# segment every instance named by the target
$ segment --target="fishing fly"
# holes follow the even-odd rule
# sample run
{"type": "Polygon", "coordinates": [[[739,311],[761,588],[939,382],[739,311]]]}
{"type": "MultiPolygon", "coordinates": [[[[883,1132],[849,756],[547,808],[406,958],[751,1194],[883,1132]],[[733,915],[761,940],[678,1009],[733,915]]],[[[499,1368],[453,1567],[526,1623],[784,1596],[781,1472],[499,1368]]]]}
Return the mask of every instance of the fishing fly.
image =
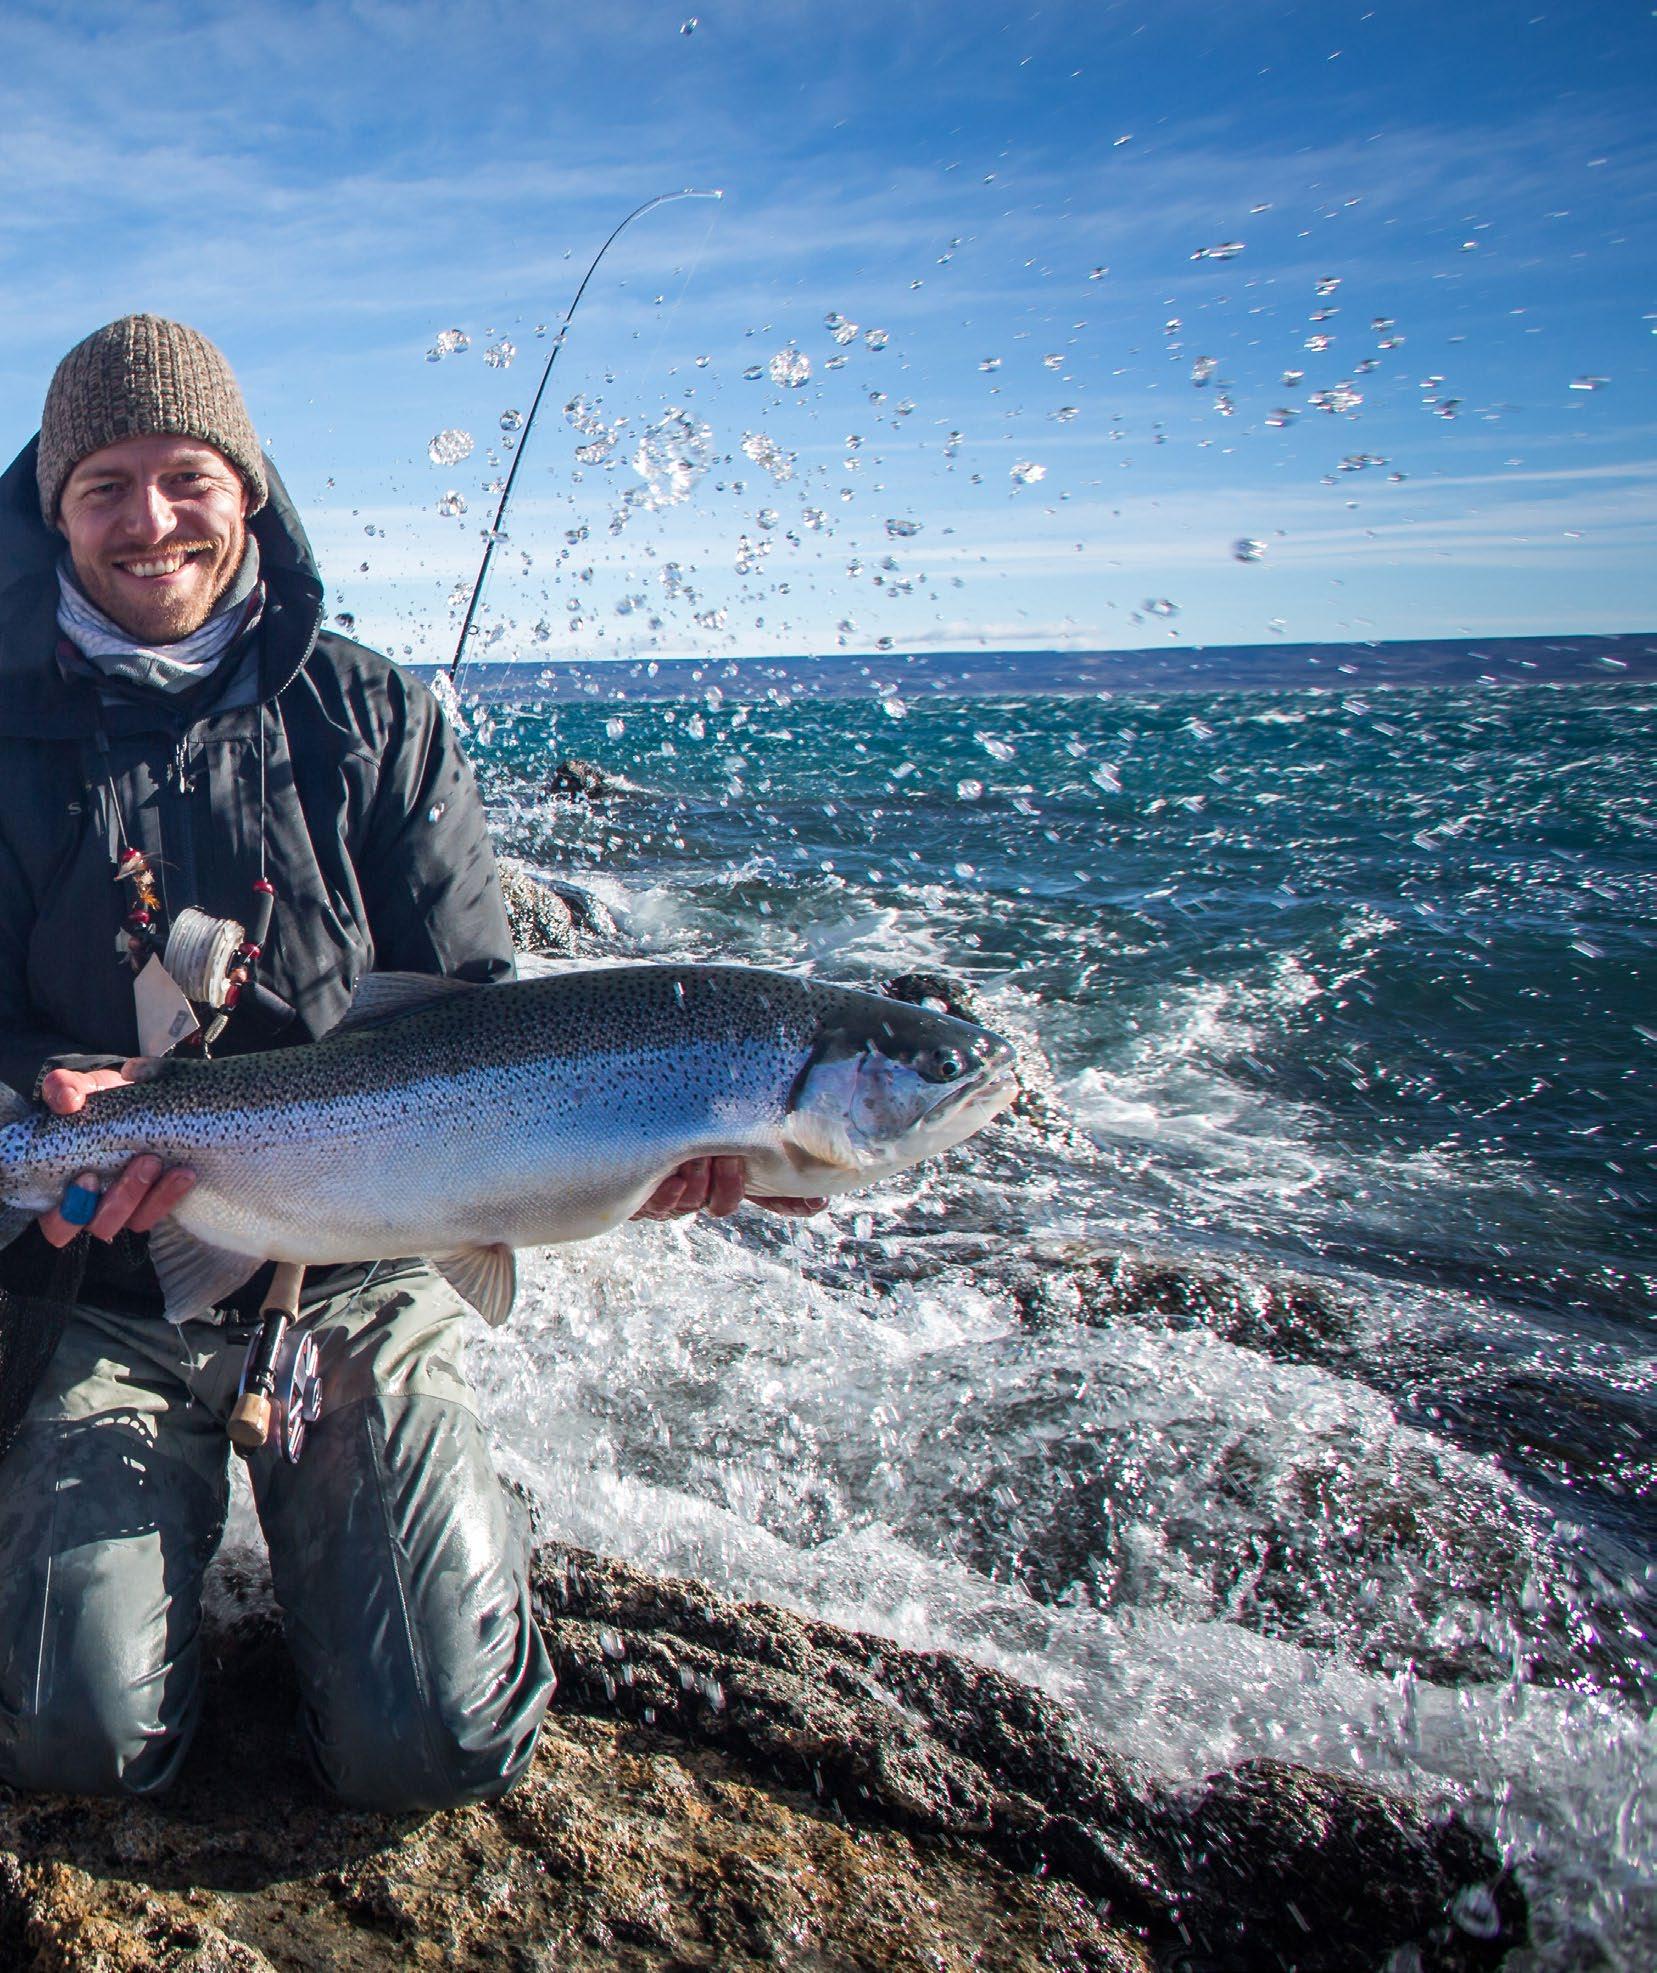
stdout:
{"type": "Polygon", "coordinates": [[[631,223],[660,206],[685,199],[723,199],[723,189],[708,190],[689,188],[656,195],[626,215],[603,242],[585,272],[555,336],[521,434],[491,526],[486,532],[483,556],[471,591],[449,673],[450,682],[457,681],[465,659],[466,647],[495,548],[502,535],[504,518],[543,395],[575,314],[592,277],[611,245],[631,223]]]}

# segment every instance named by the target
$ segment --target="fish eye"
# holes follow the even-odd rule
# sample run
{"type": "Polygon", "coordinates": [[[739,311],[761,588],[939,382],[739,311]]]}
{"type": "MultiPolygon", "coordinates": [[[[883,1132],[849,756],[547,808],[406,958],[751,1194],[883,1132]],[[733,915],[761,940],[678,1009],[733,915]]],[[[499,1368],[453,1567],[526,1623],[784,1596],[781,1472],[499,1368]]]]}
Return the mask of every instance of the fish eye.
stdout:
{"type": "Polygon", "coordinates": [[[965,1052],[957,1048],[941,1047],[927,1051],[918,1058],[916,1065],[917,1071],[926,1081],[942,1083],[957,1080],[967,1072],[968,1062],[965,1052]]]}

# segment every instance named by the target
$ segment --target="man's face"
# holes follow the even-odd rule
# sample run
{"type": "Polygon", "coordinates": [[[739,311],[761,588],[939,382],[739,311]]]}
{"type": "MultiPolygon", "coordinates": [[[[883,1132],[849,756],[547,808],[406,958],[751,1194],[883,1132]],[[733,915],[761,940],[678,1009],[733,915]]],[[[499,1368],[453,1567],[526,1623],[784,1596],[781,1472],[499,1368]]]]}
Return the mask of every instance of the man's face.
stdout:
{"type": "Polygon", "coordinates": [[[247,491],[239,473],[220,453],[198,439],[154,435],[119,440],[80,460],[71,472],[60,499],[58,525],[67,538],[76,578],[84,592],[103,612],[145,644],[166,644],[200,629],[238,570],[245,550],[247,491]]]}

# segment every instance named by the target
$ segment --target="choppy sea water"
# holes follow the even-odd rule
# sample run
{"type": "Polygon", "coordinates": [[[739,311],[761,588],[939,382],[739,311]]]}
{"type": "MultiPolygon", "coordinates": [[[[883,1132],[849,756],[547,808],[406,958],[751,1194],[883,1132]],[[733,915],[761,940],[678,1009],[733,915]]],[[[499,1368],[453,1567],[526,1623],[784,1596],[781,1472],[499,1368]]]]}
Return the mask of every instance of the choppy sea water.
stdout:
{"type": "Polygon", "coordinates": [[[475,1342],[472,1366],[512,1468],[568,1539],[903,1639],[987,1658],[1061,1696],[1110,1743],[1184,1774],[1265,1752],[1354,1770],[1459,1803],[1519,1871],[1534,1900],[1536,1944],[1517,1966],[1643,1968],[1653,1963],[1653,1356],[1657,1010],[1651,967],[1657,848],[1649,796],[1657,690],[1607,686],[1117,696],[654,702],[472,705],[470,742],[502,847],[596,890],[641,956],[739,959],[871,984],[919,967],[963,978],[1022,1051],[1048,1106],[808,1223],[635,1225],[603,1241],[528,1257],[514,1323],[475,1342]],[[549,770],[565,754],[594,759],[632,791],[592,808],[550,797],[549,770]]]}

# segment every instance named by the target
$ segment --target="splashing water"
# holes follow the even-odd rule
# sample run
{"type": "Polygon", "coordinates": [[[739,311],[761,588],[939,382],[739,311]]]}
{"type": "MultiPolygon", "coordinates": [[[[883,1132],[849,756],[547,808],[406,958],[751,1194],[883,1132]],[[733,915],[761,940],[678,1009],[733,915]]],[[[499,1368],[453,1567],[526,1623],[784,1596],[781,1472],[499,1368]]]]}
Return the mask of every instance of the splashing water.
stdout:
{"type": "Polygon", "coordinates": [[[791,343],[772,355],[767,366],[768,375],[773,383],[788,388],[800,388],[808,382],[811,374],[810,359],[791,343]]]}
{"type": "Polygon", "coordinates": [[[1047,467],[1043,464],[1030,461],[1018,461],[1010,469],[1010,479],[1015,486],[1024,486],[1036,484],[1046,477],[1047,467]]]}
{"type": "Polygon", "coordinates": [[[796,455],[783,447],[768,435],[760,433],[746,433],[741,442],[741,452],[753,463],[760,467],[779,485],[794,479],[797,460],[796,455]]]}
{"type": "Polygon", "coordinates": [[[443,466],[458,464],[470,456],[474,449],[474,442],[470,434],[460,428],[450,428],[437,433],[428,443],[427,450],[429,459],[433,464],[443,466]]]}

